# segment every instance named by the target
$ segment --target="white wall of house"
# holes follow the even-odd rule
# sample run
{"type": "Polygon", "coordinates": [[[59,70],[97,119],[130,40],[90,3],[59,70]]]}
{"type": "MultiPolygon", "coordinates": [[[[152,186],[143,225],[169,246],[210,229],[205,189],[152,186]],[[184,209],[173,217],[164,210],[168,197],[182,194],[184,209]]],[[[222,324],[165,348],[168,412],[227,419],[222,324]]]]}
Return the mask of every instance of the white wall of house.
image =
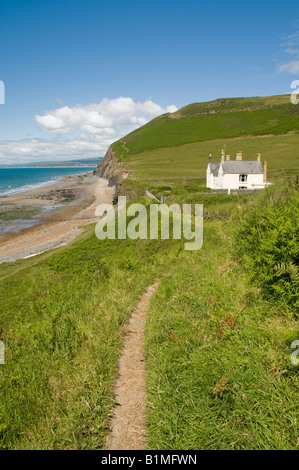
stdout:
{"type": "Polygon", "coordinates": [[[229,190],[239,189],[240,187],[245,188],[249,190],[259,189],[265,187],[265,183],[263,181],[263,174],[247,174],[247,181],[240,181],[240,174],[223,174],[221,185],[223,189],[231,189],[229,190]]]}
{"type": "Polygon", "coordinates": [[[222,189],[227,190],[237,190],[241,188],[245,188],[249,190],[263,189],[267,184],[263,180],[263,174],[247,174],[247,181],[240,181],[240,174],[223,174],[222,166],[221,165],[218,172],[218,176],[216,176],[212,173],[210,169],[210,165],[208,165],[207,172],[206,186],[211,189],[220,190],[222,189]]]}
{"type": "Polygon", "coordinates": [[[211,173],[209,167],[209,165],[208,165],[206,173],[206,186],[207,188],[211,188],[211,173]]]}

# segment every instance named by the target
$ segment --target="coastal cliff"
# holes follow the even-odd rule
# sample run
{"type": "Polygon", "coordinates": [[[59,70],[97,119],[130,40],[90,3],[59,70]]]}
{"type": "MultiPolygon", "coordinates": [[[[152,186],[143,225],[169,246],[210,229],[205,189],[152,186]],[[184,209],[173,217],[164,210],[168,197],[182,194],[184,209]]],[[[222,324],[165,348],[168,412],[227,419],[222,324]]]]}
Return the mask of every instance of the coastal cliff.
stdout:
{"type": "Polygon", "coordinates": [[[97,167],[94,171],[94,174],[100,177],[107,179],[110,187],[115,187],[113,202],[116,203],[119,195],[120,191],[121,182],[128,177],[128,172],[123,165],[116,157],[114,152],[111,146],[110,146],[104,157],[100,162],[97,167]]]}

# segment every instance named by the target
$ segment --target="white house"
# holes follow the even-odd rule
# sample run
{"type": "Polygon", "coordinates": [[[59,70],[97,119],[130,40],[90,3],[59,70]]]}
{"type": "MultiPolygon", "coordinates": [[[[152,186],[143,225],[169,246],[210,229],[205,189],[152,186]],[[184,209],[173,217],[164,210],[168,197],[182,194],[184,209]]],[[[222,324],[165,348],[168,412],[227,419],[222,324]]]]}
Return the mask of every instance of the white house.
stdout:
{"type": "Polygon", "coordinates": [[[236,160],[231,160],[229,155],[227,155],[225,160],[224,150],[222,150],[220,163],[212,163],[212,157],[210,154],[207,170],[206,186],[214,190],[226,190],[229,192],[232,190],[258,190],[264,188],[271,183],[267,181],[267,162],[265,162],[262,168],[260,153],[257,156],[257,160],[253,161],[247,161],[243,160],[241,151],[237,153],[236,160]]]}

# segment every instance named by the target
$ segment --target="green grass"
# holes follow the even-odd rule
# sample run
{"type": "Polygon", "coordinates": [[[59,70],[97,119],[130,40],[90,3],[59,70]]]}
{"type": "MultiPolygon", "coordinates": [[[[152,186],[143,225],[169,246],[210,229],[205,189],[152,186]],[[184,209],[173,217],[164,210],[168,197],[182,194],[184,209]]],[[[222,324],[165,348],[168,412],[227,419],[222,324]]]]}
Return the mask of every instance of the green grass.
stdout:
{"type": "Polygon", "coordinates": [[[15,207],[17,208],[9,209],[5,209],[0,211],[0,221],[10,221],[18,219],[22,220],[24,219],[28,219],[36,215],[40,212],[40,209],[32,207],[15,207]]]}
{"type": "Polygon", "coordinates": [[[290,132],[299,132],[299,107],[291,104],[289,95],[284,96],[246,99],[225,99],[207,103],[198,103],[190,105],[172,114],[167,114],[160,116],[138,129],[113,144],[113,149],[121,160],[130,162],[133,156],[141,153],[163,148],[176,147],[190,143],[210,141],[217,139],[228,139],[247,136],[282,135],[290,132]]]}
{"type": "Polygon", "coordinates": [[[106,240],[101,242],[94,236],[93,225],[75,244],[54,253],[47,253],[34,258],[0,266],[1,285],[0,290],[1,309],[0,318],[1,323],[0,336],[6,347],[6,364],[0,366],[0,448],[9,449],[99,449],[103,447],[108,427],[108,418],[113,402],[112,386],[117,375],[117,362],[120,351],[124,329],[130,315],[140,296],[150,283],[154,282],[172,257],[172,250],[165,243],[148,241],[143,242],[106,240]]]}
{"type": "Polygon", "coordinates": [[[98,241],[95,237],[92,225],[70,246],[29,259],[0,265],[1,339],[6,344],[6,364],[0,367],[0,425],[1,447],[5,449],[102,449],[108,429],[108,420],[113,404],[113,385],[117,375],[117,364],[126,324],[140,296],[150,284],[160,278],[161,284],[151,304],[146,329],[146,352],[149,449],[295,449],[298,443],[296,421],[299,417],[296,399],[298,392],[298,368],[290,363],[290,343],[296,339],[298,322],[292,312],[283,306],[266,301],[257,287],[251,284],[244,265],[232,256],[233,231],[247,206],[258,195],[214,195],[198,191],[197,182],[191,186],[177,185],[169,201],[203,202],[206,212],[203,247],[200,251],[184,252],[181,241],[123,240],[98,241]]]}
{"type": "Polygon", "coordinates": [[[277,181],[291,177],[299,172],[298,156],[299,134],[299,107],[291,104],[289,94],[281,96],[223,99],[210,102],[191,104],[170,115],[160,116],[113,144],[112,148],[119,159],[123,161],[131,176],[122,183],[122,192],[132,200],[144,195],[145,189],[153,190],[155,194],[168,197],[177,194],[178,189],[181,193],[183,202],[183,194],[188,195],[206,191],[205,181],[208,158],[211,152],[214,162],[220,161],[221,148],[233,159],[238,151],[242,149],[245,160],[255,160],[260,152],[262,161],[268,161],[268,177],[277,181]],[[195,183],[188,180],[202,180],[195,183]],[[239,122],[236,126],[232,121],[239,122]],[[197,185],[198,190],[192,190],[197,185]]]}
{"type": "Polygon", "coordinates": [[[229,225],[220,219],[205,224],[204,245],[201,251],[190,254],[183,253],[173,268],[163,280],[151,306],[147,321],[146,342],[149,449],[173,450],[178,449],[298,449],[298,429],[299,407],[297,398],[299,382],[298,367],[291,364],[290,358],[292,341],[298,338],[298,324],[292,312],[278,305],[264,300],[258,288],[252,285],[244,268],[231,255],[232,240],[229,225]]]}
{"type": "MultiPolygon", "coordinates": [[[[131,171],[130,177],[122,183],[121,192],[134,202],[152,203],[144,194],[146,188],[160,196],[168,196],[167,203],[202,203],[204,207],[204,243],[201,251],[185,252],[181,241],[125,240],[97,241],[92,224],[71,245],[25,260],[0,265],[0,338],[6,345],[6,364],[0,366],[0,447],[7,449],[103,449],[108,427],[108,418],[114,403],[113,387],[117,374],[117,363],[127,322],[142,293],[158,278],[162,283],[152,300],[146,326],[146,351],[148,431],[150,449],[296,449],[298,445],[298,367],[291,364],[291,342],[298,339],[298,320],[291,309],[277,298],[265,298],[252,270],[237,253],[238,240],[236,234],[245,214],[257,204],[267,204],[262,195],[250,194],[227,195],[210,193],[205,187],[204,179],[209,153],[218,161],[222,147],[233,157],[241,148],[245,159],[253,159],[258,151],[268,163],[270,177],[284,180],[298,175],[298,107],[290,105],[288,96],[262,98],[228,99],[190,105],[171,115],[161,116],[112,145],[116,154],[131,171]]],[[[272,198],[279,197],[281,190],[271,189],[272,198]]]]}
{"type": "Polygon", "coordinates": [[[212,141],[192,143],[171,148],[165,148],[149,151],[134,155],[131,160],[126,164],[127,168],[131,170],[133,176],[141,180],[145,179],[200,178],[205,178],[209,154],[212,153],[213,161],[219,162],[222,147],[226,149],[226,154],[230,155],[231,159],[235,159],[236,154],[239,150],[243,150],[243,158],[246,160],[255,160],[257,157],[257,153],[261,153],[262,161],[268,161],[269,177],[278,178],[285,175],[288,171],[293,170],[299,171],[298,149],[299,145],[299,134],[294,135],[265,137],[245,137],[241,139],[217,139],[212,141]]]}

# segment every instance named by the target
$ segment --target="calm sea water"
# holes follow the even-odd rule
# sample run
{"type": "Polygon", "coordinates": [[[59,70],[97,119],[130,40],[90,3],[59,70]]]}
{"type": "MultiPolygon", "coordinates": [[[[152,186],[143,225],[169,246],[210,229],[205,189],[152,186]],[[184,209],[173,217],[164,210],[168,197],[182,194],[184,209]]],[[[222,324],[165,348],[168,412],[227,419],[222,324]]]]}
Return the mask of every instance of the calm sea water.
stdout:
{"type": "Polygon", "coordinates": [[[67,167],[65,168],[20,168],[0,169],[0,196],[10,195],[16,193],[49,185],[58,181],[61,177],[70,175],[84,173],[95,169],[91,167],[85,167],[75,168],[67,167]]]}

